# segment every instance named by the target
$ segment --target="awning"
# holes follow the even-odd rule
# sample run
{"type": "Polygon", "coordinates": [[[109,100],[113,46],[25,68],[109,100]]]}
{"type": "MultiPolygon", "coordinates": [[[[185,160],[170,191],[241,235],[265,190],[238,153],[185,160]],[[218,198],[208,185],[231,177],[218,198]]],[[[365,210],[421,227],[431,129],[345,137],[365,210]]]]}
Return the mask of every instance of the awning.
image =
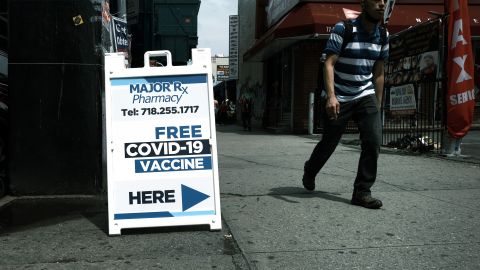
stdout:
{"type": "MultiPolygon", "coordinates": [[[[299,40],[313,38],[327,38],[331,29],[337,22],[347,19],[347,16],[360,10],[359,4],[344,4],[322,3],[303,3],[296,7],[281,20],[267,31],[243,56],[245,61],[262,61],[277,52],[299,40]]],[[[436,17],[431,12],[442,14],[444,10],[444,5],[418,5],[412,4],[408,5],[396,4],[392,17],[390,19],[388,27],[390,34],[396,33],[409,27],[436,17]]],[[[471,29],[472,36],[480,36],[480,5],[470,5],[471,29]]]]}

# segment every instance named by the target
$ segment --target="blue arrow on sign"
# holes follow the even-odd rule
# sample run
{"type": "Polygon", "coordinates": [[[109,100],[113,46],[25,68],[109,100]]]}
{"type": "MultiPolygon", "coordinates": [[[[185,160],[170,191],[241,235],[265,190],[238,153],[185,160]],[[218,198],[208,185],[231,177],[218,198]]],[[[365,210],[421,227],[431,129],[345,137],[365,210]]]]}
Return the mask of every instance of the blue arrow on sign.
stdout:
{"type": "Polygon", "coordinates": [[[185,211],[197,204],[201,202],[210,197],[210,196],[184,185],[181,185],[182,199],[182,211],[185,211]]]}

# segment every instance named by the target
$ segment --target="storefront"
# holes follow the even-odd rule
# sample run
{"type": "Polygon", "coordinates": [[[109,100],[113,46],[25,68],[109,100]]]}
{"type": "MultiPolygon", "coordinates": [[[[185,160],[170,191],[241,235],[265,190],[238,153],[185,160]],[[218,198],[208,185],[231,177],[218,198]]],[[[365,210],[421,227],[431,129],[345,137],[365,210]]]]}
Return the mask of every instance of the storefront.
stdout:
{"type": "MultiPolygon", "coordinates": [[[[308,125],[308,97],[310,92],[320,93],[317,87],[317,76],[320,57],[330,33],[331,29],[337,22],[357,16],[361,10],[358,1],[344,1],[340,3],[328,1],[257,0],[255,24],[256,40],[243,55],[243,62],[263,62],[263,81],[265,96],[263,123],[264,127],[282,128],[292,133],[305,133],[308,125]]],[[[440,16],[444,11],[443,0],[407,1],[398,0],[388,26],[389,33],[392,35],[412,26],[440,16]]],[[[470,1],[471,31],[475,41],[474,46],[475,53],[479,56],[480,18],[480,0],[470,1]]]]}

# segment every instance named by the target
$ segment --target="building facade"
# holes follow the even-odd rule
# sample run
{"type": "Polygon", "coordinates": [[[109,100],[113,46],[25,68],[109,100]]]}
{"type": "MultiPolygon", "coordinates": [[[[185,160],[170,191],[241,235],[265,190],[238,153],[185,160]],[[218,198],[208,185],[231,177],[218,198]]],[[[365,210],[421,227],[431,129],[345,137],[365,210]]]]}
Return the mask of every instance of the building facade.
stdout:
{"type": "Polygon", "coordinates": [[[172,59],[173,65],[185,65],[191,57],[191,49],[196,48],[198,43],[197,28],[197,19],[200,6],[200,0],[129,0],[127,3],[127,22],[132,41],[131,53],[132,55],[132,67],[138,67],[143,66],[143,56],[146,51],[163,50],[169,50],[172,54],[172,59]]]}
{"type": "Polygon", "coordinates": [[[228,56],[216,55],[212,57],[212,74],[213,78],[214,90],[214,99],[221,102],[227,99],[235,103],[237,99],[236,96],[236,80],[231,79],[230,72],[230,59],[228,56]]]}
{"type": "MultiPolygon", "coordinates": [[[[334,23],[347,19],[360,14],[359,0],[334,1],[316,0],[249,0],[239,2],[240,39],[239,50],[239,75],[238,88],[240,92],[245,88],[254,87],[255,91],[257,115],[262,115],[257,120],[256,124],[272,130],[296,133],[306,133],[308,126],[309,96],[312,91],[317,97],[320,93],[318,78],[319,60],[334,23]]],[[[444,0],[426,0],[422,1],[398,0],[388,26],[391,35],[415,25],[429,20],[444,12],[444,0]]],[[[480,16],[480,0],[469,1],[474,53],[479,56],[480,16]]]]}
{"type": "Polygon", "coordinates": [[[108,47],[104,34],[105,25],[108,25],[107,17],[101,15],[109,9],[105,1],[83,0],[79,1],[59,0],[44,1],[26,0],[9,0],[8,4],[9,30],[9,60],[8,67],[9,93],[8,172],[10,192],[15,195],[78,194],[92,194],[100,191],[102,184],[101,158],[102,148],[102,126],[101,97],[103,68],[102,63],[104,44],[108,47]]]}
{"type": "Polygon", "coordinates": [[[7,119],[8,111],[8,18],[7,5],[6,1],[2,1],[0,5],[0,198],[7,192],[7,186],[8,186],[6,174],[6,152],[8,123],[7,119]]]}
{"type": "Polygon", "coordinates": [[[263,126],[263,122],[266,99],[266,88],[264,82],[264,66],[262,62],[256,61],[245,61],[244,56],[257,39],[256,32],[256,24],[257,10],[261,10],[261,6],[257,7],[257,0],[243,0],[238,2],[238,23],[239,27],[238,58],[239,69],[238,67],[237,96],[241,96],[243,93],[248,91],[253,92],[255,99],[253,109],[252,124],[256,126],[263,126]]]}
{"type": "Polygon", "coordinates": [[[216,55],[211,58],[212,60],[212,69],[213,81],[214,85],[223,81],[225,81],[229,79],[229,57],[227,57],[220,55],[216,55]]]}
{"type": "MultiPolygon", "coordinates": [[[[104,148],[102,144],[104,82],[103,58],[105,52],[112,52],[112,34],[111,25],[112,15],[130,20],[130,25],[144,27],[133,33],[132,41],[135,45],[134,56],[138,66],[143,66],[143,53],[148,50],[172,50],[174,64],[186,64],[190,57],[191,49],[197,46],[197,17],[200,1],[196,0],[46,0],[7,0],[0,3],[0,87],[4,81],[4,73],[8,70],[8,129],[1,122],[0,131],[7,133],[8,145],[7,169],[8,189],[12,195],[95,194],[105,189],[104,176],[105,162],[101,159],[104,148]],[[5,66],[5,48],[8,41],[8,69],[5,66]]],[[[2,91],[0,106],[6,100],[2,91]]],[[[5,161],[0,153],[0,163],[5,161]]]]}

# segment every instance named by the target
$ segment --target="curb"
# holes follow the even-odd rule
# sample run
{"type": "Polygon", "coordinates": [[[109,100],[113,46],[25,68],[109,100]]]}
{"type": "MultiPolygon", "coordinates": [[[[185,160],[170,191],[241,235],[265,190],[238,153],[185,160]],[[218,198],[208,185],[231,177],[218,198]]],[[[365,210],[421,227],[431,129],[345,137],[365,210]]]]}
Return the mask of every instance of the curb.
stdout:
{"type": "Polygon", "coordinates": [[[8,205],[17,199],[17,197],[7,195],[1,198],[0,199],[0,210],[1,210],[8,205]]]}
{"type": "Polygon", "coordinates": [[[16,201],[27,201],[32,200],[30,201],[41,200],[67,200],[65,201],[72,200],[96,200],[100,201],[105,200],[106,196],[100,195],[50,195],[28,196],[15,196],[7,195],[1,198],[0,199],[0,210],[1,210],[16,201]]]}

